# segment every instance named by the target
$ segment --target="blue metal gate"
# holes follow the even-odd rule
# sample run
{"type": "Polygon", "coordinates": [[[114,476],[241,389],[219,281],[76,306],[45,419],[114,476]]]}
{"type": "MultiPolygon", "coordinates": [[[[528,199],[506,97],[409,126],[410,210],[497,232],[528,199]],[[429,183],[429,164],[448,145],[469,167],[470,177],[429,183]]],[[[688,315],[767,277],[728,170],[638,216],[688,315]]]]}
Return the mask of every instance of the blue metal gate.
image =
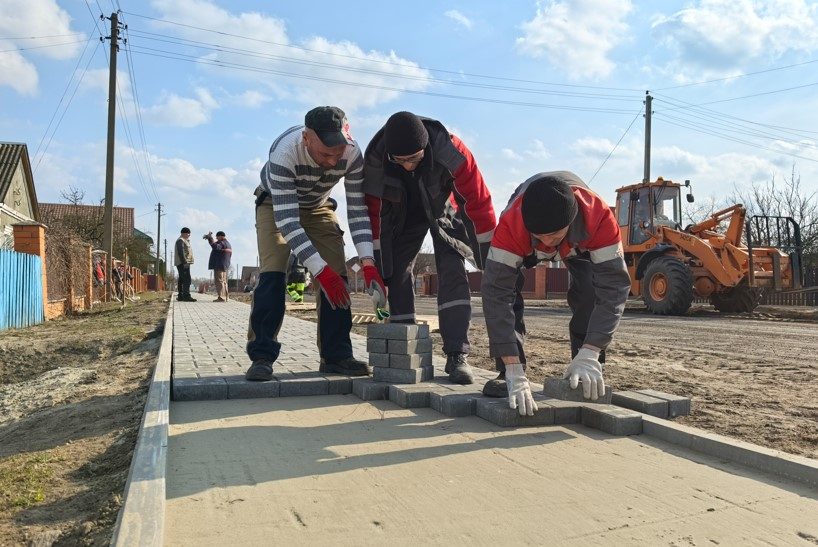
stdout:
{"type": "Polygon", "coordinates": [[[43,322],[44,318],[42,275],[42,262],[39,256],[7,250],[0,250],[0,331],[11,328],[21,328],[43,322]]]}

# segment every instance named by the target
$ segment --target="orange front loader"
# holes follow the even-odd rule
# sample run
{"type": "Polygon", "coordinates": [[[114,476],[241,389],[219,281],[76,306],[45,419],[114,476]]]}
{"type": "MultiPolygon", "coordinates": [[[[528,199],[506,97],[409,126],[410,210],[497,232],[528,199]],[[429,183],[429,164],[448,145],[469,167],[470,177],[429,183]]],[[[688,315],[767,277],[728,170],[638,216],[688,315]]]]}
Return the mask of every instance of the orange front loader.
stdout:
{"type": "MultiPolygon", "coordinates": [[[[799,227],[791,217],[757,216],[747,220],[745,207],[738,204],[714,213],[701,223],[681,228],[681,185],[660,178],[653,182],[630,185],[618,189],[615,211],[622,234],[625,258],[631,277],[631,295],[642,297],[648,308],[654,313],[676,315],[686,313],[695,297],[707,298],[721,312],[750,312],[758,305],[762,290],[780,290],[801,288],[801,248],[799,227]]],[[[692,203],[694,197],[688,193],[687,200],[692,203]]]]}

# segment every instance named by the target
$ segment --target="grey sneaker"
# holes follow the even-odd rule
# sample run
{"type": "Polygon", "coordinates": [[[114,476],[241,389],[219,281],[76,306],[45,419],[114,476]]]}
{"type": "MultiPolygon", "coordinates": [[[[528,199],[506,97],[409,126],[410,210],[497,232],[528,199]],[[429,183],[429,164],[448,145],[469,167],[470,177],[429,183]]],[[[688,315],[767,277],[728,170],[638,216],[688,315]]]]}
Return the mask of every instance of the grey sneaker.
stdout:
{"type": "Polygon", "coordinates": [[[247,371],[245,377],[247,381],[269,381],[273,379],[273,369],[272,364],[269,360],[261,359],[257,359],[252,364],[247,371]]]}
{"type": "Polygon", "coordinates": [[[496,398],[503,398],[508,397],[508,390],[504,372],[501,372],[496,379],[489,380],[484,386],[483,391],[484,396],[496,398]]]}
{"type": "Polygon", "coordinates": [[[326,373],[332,373],[353,376],[367,376],[371,374],[368,364],[353,357],[349,357],[335,362],[328,362],[322,361],[319,367],[319,372],[326,373]]]}
{"type": "Polygon", "coordinates": [[[466,354],[462,353],[452,353],[447,356],[447,360],[444,371],[449,375],[449,380],[453,383],[464,385],[475,383],[472,371],[466,360],[466,354]]]}

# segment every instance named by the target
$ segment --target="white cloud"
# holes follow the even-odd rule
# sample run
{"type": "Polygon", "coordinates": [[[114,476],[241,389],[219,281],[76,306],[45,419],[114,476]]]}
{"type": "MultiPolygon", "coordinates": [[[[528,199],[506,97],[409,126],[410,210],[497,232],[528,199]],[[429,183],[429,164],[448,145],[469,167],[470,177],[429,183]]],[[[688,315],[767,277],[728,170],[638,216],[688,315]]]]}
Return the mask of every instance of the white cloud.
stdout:
{"type": "Polygon", "coordinates": [[[535,139],[532,144],[530,148],[526,149],[524,153],[527,157],[532,159],[543,160],[548,159],[552,156],[541,140],[535,139]]]}
{"type": "Polygon", "coordinates": [[[3,0],[0,4],[0,36],[11,37],[0,41],[0,50],[8,50],[16,48],[38,48],[25,51],[7,51],[0,54],[0,86],[7,85],[22,95],[31,95],[37,91],[38,77],[36,66],[28,59],[29,55],[61,60],[73,58],[79,53],[88,37],[71,28],[71,17],[53,0],[3,0]],[[34,41],[22,37],[45,36],[34,41]]]}
{"type": "Polygon", "coordinates": [[[501,156],[505,159],[516,161],[522,161],[523,157],[510,148],[503,148],[501,151],[501,156]]]}
{"type": "MultiPolygon", "coordinates": [[[[10,52],[0,53],[0,86],[8,86],[22,95],[32,95],[37,91],[38,83],[38,74],[35,66],[24,58],[21,54],[15,51],[8,51],[10,52]]],[[[5,42],[0,41],[0,49],[6,49],[5,42]]]]}
{"type": "Polygon", "coordinates": [[[400,57],[394,52],[365,51],[350,41],[332,42],[318,35],[296,42],[290,38],[283,20],[258,13],[245,12],[236,14],[218,6],[210,0],[155,0],[151,3],[162,19],[182,21],[191,26],[222,31],[224,35],[156,22],[154,26],[165,32],[186,38],[242,50],[238,52],[219,51],[203,55],[203,59],[252,67],[256,72],[203,65],[210,74],[256,82],[281,99],[289,99],[305,105],[324,104],[336,104],[349,112],[362,107],[371,107],[397,98],[403,90],[421,90],[429,87],[429,73],[414,63],[400,57]],[[337,82],[351,82],[356,85],[346,85],[337,82]]]}
{"type": "Polygon", "coordinates": [[[467,17],[463,14],[457,10],[449,10],[444,13],[444,15],[469,30],[471,30],[473,26],[473,22],[467,17]]]}
{"type": "Polygon", "coordinates": [[[672,68],[679,73],[678,79],[683,82],[690,78],[729,76],[737,73],[750,62],[756,60],[771,62],[790,52],[803,52],[810,53],[818,49],[818,4],[809,3],[804,0],[699,0],[671,15],[660,15],[655,18],[652,25],[654,35],[666,46],[675,51],[678,57],[672,68]]]}
{"type": "Polygon", "coordinates": [[[205,88],[196,88],[195,93],[196,97],[181,97],[173,93],[165,94],[162,103],[143,109],[143,113],[146,119],[158,125],[164,125],[182,127],[193,127],[204,124],[210,121],[213,110],[219,108],[219,104],[205,88]]]}
{"type": "Polygon", "coordinates": [[[272,97],[259,91],[249,90],[233,97],[234,101],[239,105],[248,108],[258,108],[271,101],[272,97]]]}
{"type": "Polygon", "coordinates": [[[572,79],[608,77],[616,65],[607,56],[627,35],[629,28],[624,20],[633,8],[631,0],[583,0],[570,2],[549,0],[538,2],[537,13],[533,19],[522,24],[523,36],[516,40],[518,51],[536,58],[545,55],[551,64],[566,72],[572,79]]]}

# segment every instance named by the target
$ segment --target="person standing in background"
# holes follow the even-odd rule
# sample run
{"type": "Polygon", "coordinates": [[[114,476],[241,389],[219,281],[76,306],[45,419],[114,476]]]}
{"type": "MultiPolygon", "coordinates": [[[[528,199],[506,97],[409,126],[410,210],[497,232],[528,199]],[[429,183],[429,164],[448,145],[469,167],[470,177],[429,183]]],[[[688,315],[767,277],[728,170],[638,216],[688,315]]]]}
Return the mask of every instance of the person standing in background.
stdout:
{"type": "Polygon", "coordinates": [[[193,251],[189,239],[191,231],[188,227],[183,227],[175,245],[175,253],[174,262],[177,269],[178,277],[178,292],[177,301],[195,302],[190,293],[191,278],[190,269],[190,265],[194,263],[193,251]]]}
{"type": "Polygon", "coordinates": [[[204,236],[208,241],[212,249],[210,254],[208,268],[214,271],[214,279],[218,296],[216,302],[225,302],[229,300],[228,295],[228,286],[227,273],[230,268],[232,253],[232,246],[227,240],[224,231],[218,231],[214,240],[211,232],[204,236]]]}

